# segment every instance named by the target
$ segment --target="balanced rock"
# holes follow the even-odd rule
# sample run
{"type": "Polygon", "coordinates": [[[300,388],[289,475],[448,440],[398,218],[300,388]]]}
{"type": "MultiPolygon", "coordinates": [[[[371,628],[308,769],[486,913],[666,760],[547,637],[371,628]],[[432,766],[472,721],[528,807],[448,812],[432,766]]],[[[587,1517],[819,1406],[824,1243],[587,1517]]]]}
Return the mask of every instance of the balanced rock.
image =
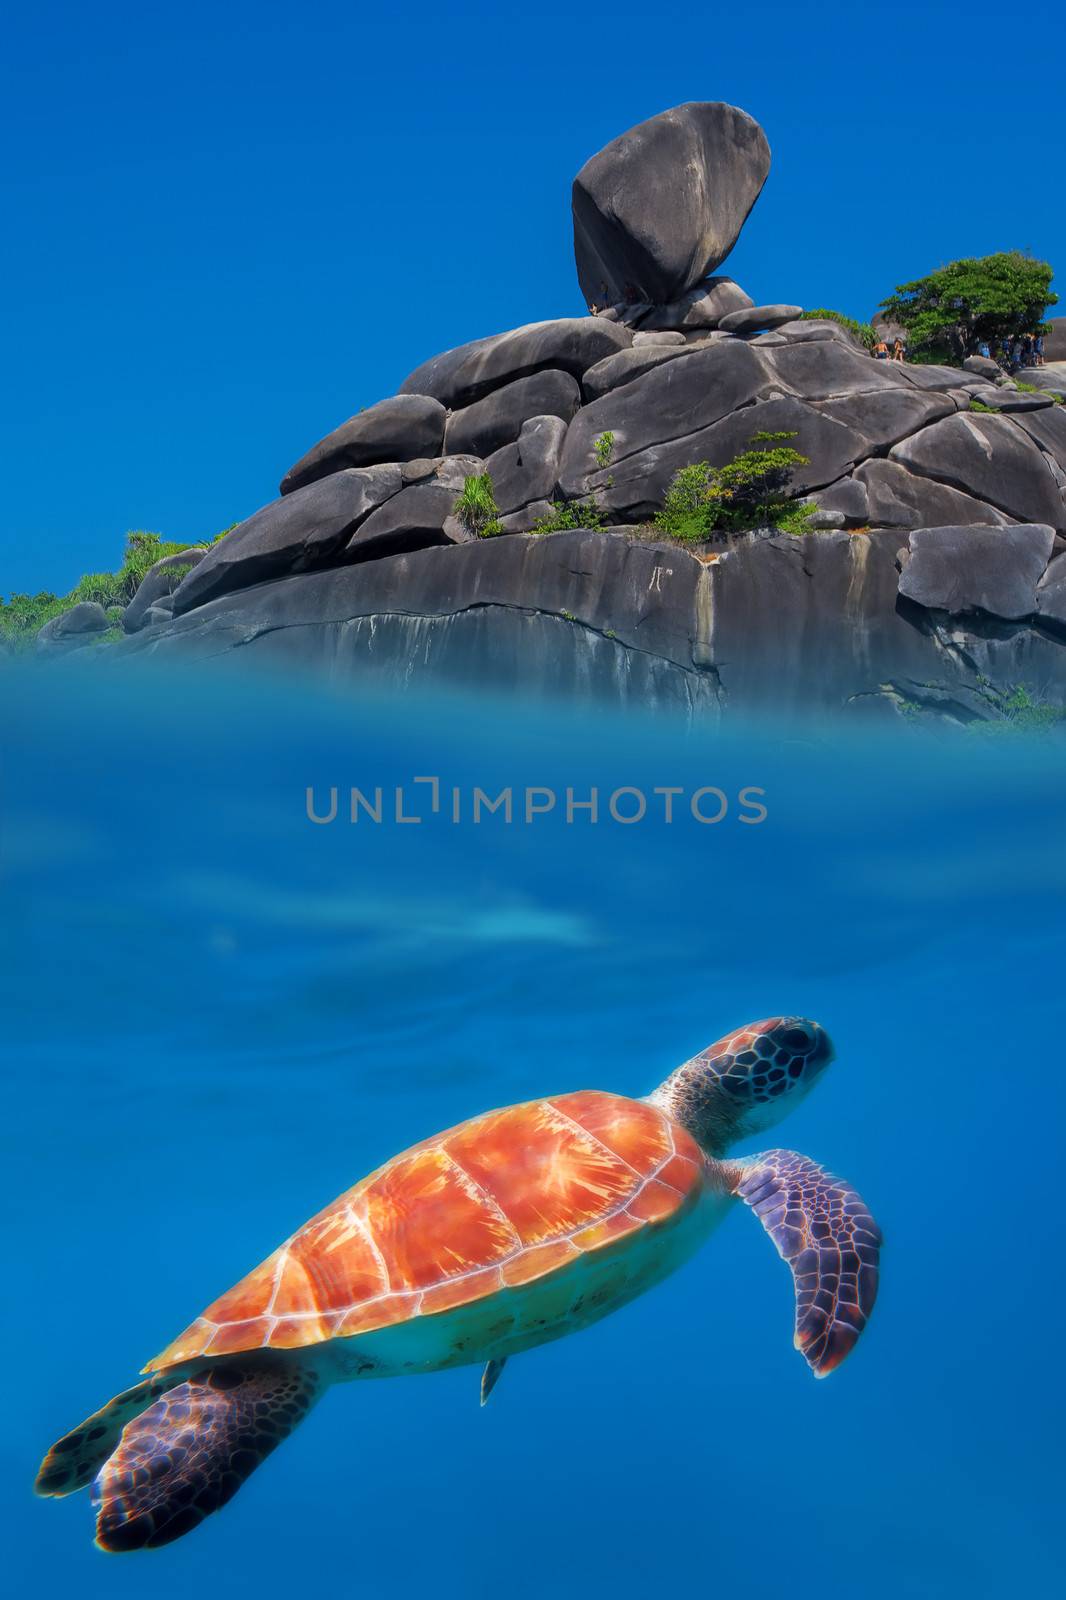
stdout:
{"type": "Polygon", "coordinates": [[[776,304],[750,307],[732,311],[721,318],[717,326],[723,331],[740,335],[774,330],[801,318],[802,306],[776,304]]]}
{"type": "Polygon", "coordinates": [[[643,300],[660,306],[676,300],[710,273],[729,254],[766,180],[771,154],[762,128],[742,110],[720,102],[693,102],[665,111],[619,136],[585,164],[573,183],[574,242],[579,283],[588,305],[643,300]]]}
{"type": "Polygon", "coordinates": [[[448,419],[445,436],[445,448],[450,453],[471,453],[484,457],[516,439],[526,421],[534,417],[550,415],[568,422],[581,406],[581,390],[576,379],[567,372],[549,369],[514,381],[467,407],[452,413],[448,419]]]}
{"type": "Polygon", "coordinates": [[[439,455],[443,444],[446,417],[443,405],[427,395],[406,393],[382,401],[355,415],[319,442],[288,471],[280,486],[282,496],[346,468],[355,468],[439,455]]]}
{"type": "Polygon", "coordinates": [[[1055,538],[1050,526],[1020,524],[1008,527],[943,527],[915,529],[909,536],[910,557],[900,577],[899,593],[924,607],[960,614],[977,611],[1015,622],[1037,613],[1037,587],[1047,568],[1055,538]]]}

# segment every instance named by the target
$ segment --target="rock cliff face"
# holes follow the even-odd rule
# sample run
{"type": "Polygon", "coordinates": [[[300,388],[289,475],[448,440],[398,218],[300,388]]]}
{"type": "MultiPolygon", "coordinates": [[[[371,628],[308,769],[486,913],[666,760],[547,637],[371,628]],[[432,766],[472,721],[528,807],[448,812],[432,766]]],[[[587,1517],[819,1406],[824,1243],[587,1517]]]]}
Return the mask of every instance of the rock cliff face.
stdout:
{"type": "Polygon", "coordinates": [[[836,321],[805,320],[794,304],[756,305],[729,277],[709,277],[731,248],[769,170],[769,151],[759,126],[734,107],[702,103],[677,108],[614,140],[574,180],[575,248],[581,285],[596,314],[545,321],[479,340],[425,361],[393,396],[355,415],[308,451],[283,477],[280,496],[207,550],[172,595],[173,618],[136,606],[122,652],[206,656],[233,650],[402,682],[425,676],[680,704],[698,713],[757,707],[939,707],[960,718],[992,714],[996,695],[1024,682],[1043,695],[1066,695],[1066,412],[1050,392],[1022,394],[999,371],[875,362],[836,321]],[[759,531],[698,552],[655,538],[647,528],[678,468],[697,462],[724,467],[762,432],[789,433],[806,459],[793,490],[814,502],[816,531],[796,538],[759,531]],[[467,477],[491,476],[503,534],[474,540],[453,511],[467,477]],[[529,532],[555,501],[594,506],[610,527],[542,535],[529,532]]]}

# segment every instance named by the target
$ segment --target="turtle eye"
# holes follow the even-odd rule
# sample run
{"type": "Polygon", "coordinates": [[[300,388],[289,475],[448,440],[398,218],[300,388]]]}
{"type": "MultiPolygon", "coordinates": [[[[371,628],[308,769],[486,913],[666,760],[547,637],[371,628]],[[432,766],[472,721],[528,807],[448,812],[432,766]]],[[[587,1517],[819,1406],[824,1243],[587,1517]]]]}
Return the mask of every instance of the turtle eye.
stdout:
{"type": "Polygon", "coordinates": [[[784,1031],[780,1037],[781,1045],[797,1053],[805,1053],[810,1050],[812,1043],[811,1033],[805,1026],[793,1025],[784,1031]]]}

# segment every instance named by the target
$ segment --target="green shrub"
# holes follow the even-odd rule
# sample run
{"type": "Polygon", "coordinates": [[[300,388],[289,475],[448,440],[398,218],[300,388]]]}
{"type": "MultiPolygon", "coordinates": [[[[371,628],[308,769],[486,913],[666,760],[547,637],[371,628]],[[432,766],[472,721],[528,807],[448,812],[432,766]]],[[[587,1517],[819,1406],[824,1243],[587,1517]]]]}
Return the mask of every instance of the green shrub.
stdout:
{"type": "Polygon", "coordinates": [[[805,531],[814,508],[798,508],[788,492],[794,470],[809,460],[785,442],[795,437],[794,432],[759,432],[751,436],[752,447],[719,469],[700,462],[678,470],[667,491],[662,511],[654,519],[656,529],[668,537],[685,543],[697,542],[718,531],[738,531],[759,526],[787,527],[786,531],[805,531]]]}
{"type": "Polygon", "coordinates": [[[179,562],[163,570],[169,585],[168,592],[173,593],[184,578],[190,572],[194,570],[195,563],[183,563],[179,562]]]}
{"type": "Polygon", "coordinates": [[[124,604],[129,597],[125,592],[121,575],[112,573],[97,573],[83,576],[67,598],[70,605],[82,602],[95,602],[105,607],[124,604]]]}
{"type": "Polygon", "coordinates": [[[1066,710],[1056,704],[1036,698],[1025,685],[1018,685],[1010,689],[1000,690],[988,686],[984,696],[995,713],[993,720],[977,720],[966,725],[967,732],[980,735],[1000,735],[1016,733],[1047,733],[1066,724],[1066,710]]]}
{"type": "Polygon", "coordinates": [[[495,500],[491,475],[486,472],[482,474],[466,476],[463,489],[453,504],[453,513],[470,535],[477,538],[492,537],[502,532],[499,509],[495,500]]]}
{"type": "Polygon", "coordinates": [[[663,508],[654,519],[655,526],[669,537],[686,542],[696,542],[707,537],[712,529],[711,507],[708,500],[711,472],[708,462],[701,461],[681,468],[675,473],[665,494],[663,508]]]}
{"type": "Polygon", "coordinates": [[[813,517],[818,509],[816,505],[804,501],[792,500],[772,519],[778,531],[795,536],[801,536],[813,531],[811,524],[813,517]]]}
{"type": "Polygon", "coordinates": [[[907,359],[910,364],[949,366],[960,366],[960,360],[949,345],[933,342],[918,346],[908,344],[907,359]]]}
{"type": "MultiPolygon", "coordinates": [[[[6,602],[0,595],[0,638],[17,649],[31,647],[37,631],[47,622],[84,600],[99,603],[108,611],[112,628],[99,636],[102,643],[113,637],[120,609],[129,603],[147,572],[161,558],[217,541],[223,534],[194,546],[187,542],[167,541],[155,533],[138,530],[128,533],[122,563],[117,572],[86,574],[66,595],[58,596],[46,591],[34,596],[13,593],[6,602]]],[[[181,563],[172,570],[174,587],[193,566],[181,563]]]]}
{"type": "Polygon", "coordinates": [[[602,470],[610,464],[615,438],[613,431],[606,431],[596,439],[594,447],[598,465],[602,470]]]}
{"type": "Polygon", "coordinates": [[[533,534],[542,535],[579,529],[603,530],[607,525],[605,515],[591,500],[583,501],[553,501],[551,513],[537,521],[531,530],[533,534]]]}
{"type": "Polygon", "coordinates": [[[878,340],[878,335],[870,324],[860,322],[842,313],[824,308],[802,312],[802,320],[832,320],[847,329],[868,351],[872,351],[878,340]]]}
{"type": "Polygon", "coordinates": [[[972,398],[968,409],[973,412],[992,414],[998,414],[995,408],[991,407],[977,399],[972,398]]]}

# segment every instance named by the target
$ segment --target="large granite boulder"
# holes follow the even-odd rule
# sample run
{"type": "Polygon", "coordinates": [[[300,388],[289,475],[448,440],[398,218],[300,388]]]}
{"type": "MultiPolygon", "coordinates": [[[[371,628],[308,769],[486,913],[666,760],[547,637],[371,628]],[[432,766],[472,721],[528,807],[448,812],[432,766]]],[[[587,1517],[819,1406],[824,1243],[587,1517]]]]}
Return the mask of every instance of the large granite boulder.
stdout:
{"type": "Polygon", "coordinates": [[[450,409],[466,406],[513,380],[547,369],[558,369],[580,379],[590,366],[633,343],[630,329],[598,317],[579,317],[535,323],[469,343],[435,357],[418,367],[401,385],[401,394],[430,395],[450,409]]]}
{"type": "Polygon", "coordinates": [[[458,491],[456,486],[434,479],[407,486],[376,509],[354,531],[345,549],[345,558],[351,561],[366,561],[420,548],[468,542],[470,535],[452,514],[458,491]]]}
{"type": "Polygon", "coordinates": [[[994,387],[986,389],[978,389],[972,398],[988,409],[1007,414],[1044,410],[1054,406],[1054,400],[1050,394],[1032,394],[1009,387],[994,387]]]}
{"type": "Polygon", "coordinates": [[[990,358],[977,355],[964,358],[962,365],[962,369],[967,372],[987,379],[992,384],[1005,378],[1005,373],[998,363],[990,358]]]}
{"type": "Polygon", "coordinates": [[[891,448],[890,459],[919,474],[938,480],[995,506],[1021,522],[1046,523],[1057,529],[1066,528],[1066,505],[1042,451],[1012,418],[961,412],[937,422],[891,448]]]}
{"type": "Polygon", "coordinates": [[[771,155],[762,129],[749,115],[728,104],[695,102],[663,112],[618,137],[588,161],[575,178],[573,188],[574,244],[579,283],[588,305],[639,299],[661,305],[674,301],[708,275],[729,254],[766,180],[771,155]]]}
{"type": "Polygon", "coordinates": [[[834,341],[855,350],[864,348],[850,331],[838,321],[830,318],[812,318],[794,320],[779,324],[774,332],[790,343],[802,343],[834,341]]]}
{"type": "Polygon", "coordinates": [[[1057,406],[1052,409],[1033,414],[1015,416],[1014,421],[1061,469],[1066,470],[1066,406],[1057,406]]]}
{"type": "Polygon", "coordinates": [[[808,402],[826,400],[849,395],[862,395],[909,388],[908,380],[899,364],[875,361],[859,351],[847,340],[828,339],[793,343],[766,350],[765,358],[782,386],[808,402]]]}
{"type": "Polygon", "coordinates": [[[742,341],[726,339],[659,364],[636,380],[583,407],[569,426],[560,472],[560,482],[567,497],[576,498],[587,492],[590,477],[597,471],[596,440],[607,431],[613,433],[612,471],[627,458],[652,446],[690,436],[753,401],[774,384],[773,376],[761,354],[742,341]]]}
{"type": "Polygon", "coordinates": [[[879,368],[891,370],[917,388],[949,391],[955,389],[972,389],[983,385],[983,381],[957,367],[915,363],[899,363],[879,362],[879,368]]]}
{"type": "Polygon", "coordinates": [[[443,443],[446,417],[443,404],[427,395],[407,393],[377,403],[351,418],[317,444],[287,472],[280,486],[281,494],[285,495],[345,468],[355,468],[440,455],[443,443]]]}
{"type": "Polygon", "coordinates": [[[872,393],[861,393],[816,403],[817,410],[852,428],[868,441],[867,455],[883,454],[893,445],[935,421],[955,413],[954,402],[942,394],[916,391],[908,387],[895,386],[872,393]]]}
{"type": "Polygon", "coordinates": [[[1047,627],[1057,633],[1066,634],[1066,554],[1057,554],[1051,561],[1037,588],[1037,612],[1039,620],[1047,627]]]}
{"type": "Polygon", "coordinates": [[[1034,386],[1038,389],[1062,400],[1066,400],[1066,359],[1038,367],[1024,368],[1024,381],[1034,386]]]}
{"type": "Polygon", "coordinates": [[[909,536],[909,557],[900,575],[899,594],[919,605],[957,615],[976,611],[1014,622],[1032,616],[1038,610],[1037,587],[1047,568],[1054,541],[1054,531],[1050,526],[1017,524],[1009,527],[936,527],[916,529],[909,536]]]}
{"type": "Polygon", "coordinates": [[[851,471],[868,446],[861,436],[841,423],[822,415],[791,396],[744,406],[695,431],[670,439],[655,441],[601,469],[590,463],[587,452],[571,451],[571,424],[560,469],[560,485],[569,499],[591,495],[597,505],[618,520],[631,522],[652,517],[662,506],[670,482],[679,469],[704,460],[712,467],[722,467],[753,446],[755,435],[761,432],[794,434],[791,442],[808,460],[793,472],[792,487],[797,494],[836,482],[851,471]]]}
{"type": "Polygon", "coordinates": [[[45,623],[36,633],[35,648],[39,654],[63,655],[91,644],[97,636],[108,628],[109,623],[105,608],[97,602],[82,601],[45,623]]]}
{"type": "Polygon", "coordinates": [[[1010,520],[995,507],[935,480],[914,474],[897,462],[883,459],[865,461],[855,473],[856,480],[862,484],[868,496],[869,520],[872,526],[906,528],[966,524],[1004,524],[1010,520]]]}
{"type": "Polygon", "coordinates": [[[549,369],[517,380],[494,391],[483,399],[449,415],[445,434],[445,449],[449,454],[470,453],[485,457],[517,438],[524,424],[531,418],[551,415],[568,422],[581,406],[581,390],[577,381],[570,373],[549,369]]]}
{"type": "Polygon", "coordinates": [[[208,553],[207,547],[193,547],[162,558],[149,569],[122,615],[122,626],[125,632],[134,633],[147,624],[149,610],[173,594],[185,573],[198,566],[208,553]]]}
{"type": "Polygon", "coordinates": [[[802,307],[794,305],[774,304],[754,306],[733,311],[720,319],[718,326],[724,331],[741,335],[773,330],[802,317],[802,307]]]}
{"type": "Polygon", "coordinates": [[[261,509],[215,544],[175,591],[175,613],[180,614],[222,594],[322,564],[339,556],[357,526],[379,505],[402,489],[401,468],[395,463],[363,469],[346,469],[291,493],[261,509]]]}
{"type": "Polygon", "coordinates": [[[495,500],[502,516],[510,516],[535,502],[548,503],[555,493],[563,445],[567,430],[567,424],[555,415],[531,418],[523,426],[517,440],[494,453],[485,463],[492,480],[495,500]]]}
{"type": "Polygon", "coordinates": [[[654,307],[640,319],[640,329],[645,330],[675,330],[683,332],[696,332],[717,328],[726,315],[753,305],[752,300],[734,280],[727,276],[713,276],[688,290],[677,300],[666,305],[654,307]]]}
{"type": "Polygon", "coordinates": [[[583,377],[582,386],[585,399],[591,401],[634,380],[665,361],[690,353],[694,346],[684,343],[679,346],[634,345],[631,349],[620,351],[595,364],[583,377]]]}

